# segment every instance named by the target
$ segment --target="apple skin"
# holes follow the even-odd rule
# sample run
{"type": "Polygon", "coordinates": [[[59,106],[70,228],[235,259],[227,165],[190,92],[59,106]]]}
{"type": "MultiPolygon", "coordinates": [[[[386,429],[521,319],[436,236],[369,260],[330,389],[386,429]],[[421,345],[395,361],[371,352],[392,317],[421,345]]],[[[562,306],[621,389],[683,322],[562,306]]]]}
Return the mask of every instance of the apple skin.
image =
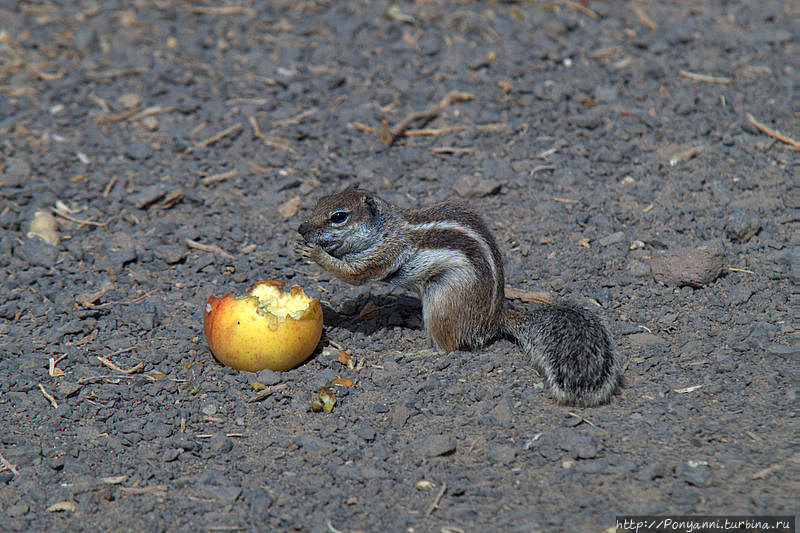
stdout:
{"type": "MultiPolygon", "coordinates": [[[[297,319],[290,316],[280,317],[259,311],[259,299],[251,294],[255,287],[249,291],[248,296],[236,297],[230,293],[218,298],[212,295],[208,298],[204,315],[204,334],[214,357],[221,363],[234,369],[256,372],[266,368],[276,371],[286,371],[298,366],[312,354],[321,337],[323,321],[322,310],[318,298],[308,298],[310,302],[307,311],[301,312],[297,319]]],[[[307,298],[300,287],[292,287],[292,294],[301,293],[303,298],[307,298]]],[[[267,281],[261,282],[277,286],[277,282],[267,281]]]]}

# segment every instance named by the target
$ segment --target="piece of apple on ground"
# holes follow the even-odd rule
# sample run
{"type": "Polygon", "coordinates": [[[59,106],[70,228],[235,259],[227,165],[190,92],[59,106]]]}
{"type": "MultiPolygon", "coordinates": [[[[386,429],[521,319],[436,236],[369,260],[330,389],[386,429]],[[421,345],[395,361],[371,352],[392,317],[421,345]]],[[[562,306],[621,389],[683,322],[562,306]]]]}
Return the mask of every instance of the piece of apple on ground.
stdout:
{"type": "Polygon", "coordinates": [[[214,357],[220,362],[235,369],[256,372],[266,368],[276,371],[284,371],[296,367],[312,354],[321,337],[323,322],[322,310],[318,298],[309,298],[299,286],[292,287],[289,292],[282,291],[280,281],[266,280],[258,283],[249,289],[246,296],[236,297],[231,293],[218,298],[210,295],[205,308],[204,319],[204,334],[214,357]]]}

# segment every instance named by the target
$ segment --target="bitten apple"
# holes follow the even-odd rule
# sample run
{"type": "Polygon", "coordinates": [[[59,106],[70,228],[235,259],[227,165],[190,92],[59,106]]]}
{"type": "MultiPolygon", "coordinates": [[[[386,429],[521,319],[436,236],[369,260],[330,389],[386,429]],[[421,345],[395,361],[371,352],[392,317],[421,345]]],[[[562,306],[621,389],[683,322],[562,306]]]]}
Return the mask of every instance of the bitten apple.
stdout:
{"type": "Polygon", "coordinates": [[[210,296],[205,308],[204,319],[204,334],[214,357],[220,362],[235,369],[257,372],[265,368],[277,371],[292,369],[307,359],[313,352],[321,337],[323,322],[322,310],[318,298],[307,297],[301,287],[293,286],[288,293],[280,288],[281,282],[266,279],[251,287],[246,296],[236,297],[231,293],[218,298],[210,296]]]}

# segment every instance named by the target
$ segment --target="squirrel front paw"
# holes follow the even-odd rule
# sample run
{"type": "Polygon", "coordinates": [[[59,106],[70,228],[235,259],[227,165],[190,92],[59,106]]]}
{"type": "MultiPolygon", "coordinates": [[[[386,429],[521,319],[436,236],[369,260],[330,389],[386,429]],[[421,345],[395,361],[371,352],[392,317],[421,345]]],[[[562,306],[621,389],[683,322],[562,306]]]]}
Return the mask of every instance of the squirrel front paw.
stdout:
{"type": "Polygon", "coordinates": [[[311,257],[311,254],[315,246],[308,243],[302,240],[300,240],[295,243],[294,248],[294,255],[296,260],[308,263],[314,263],[311,257]]]}

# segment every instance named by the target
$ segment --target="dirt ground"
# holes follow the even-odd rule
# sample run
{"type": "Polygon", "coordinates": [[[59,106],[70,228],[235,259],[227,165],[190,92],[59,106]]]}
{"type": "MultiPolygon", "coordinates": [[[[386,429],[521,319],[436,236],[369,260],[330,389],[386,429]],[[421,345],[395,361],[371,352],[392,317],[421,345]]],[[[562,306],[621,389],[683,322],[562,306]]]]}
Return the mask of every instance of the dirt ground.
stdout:
{"type": "Polygon", "coordinates": [[[800,100],[800,4],[791,1],[689,2],[254,1],[72,0],[62,2],[6,0],[0,9],[0,531],[280,531],[337,532],[610,531],[618,514],[796,514],[800,475],[797,435],[800,100]],[[610,326],[625,363],[626,385],[610,404],[594,408],[556,406],[520,350],[504,339],[476,352],[434,353],[427,348],[417,298],[385,284],[348,286],[292,255],[297,226],[317,199],[356,182],[407,208],[458,198],[484,215],[504,255],[507,284],[524,297],[536,291],[594,306],[610,326]],[[241,292],[263,277],[301,285],[324,303],[324,338],[313,358],[289,372],[241,373],[215,363],[202,335],[203,312],[208,295],[241,292]],[[311,396],[338,377],[352,379],[353,387],[333,386],[337,402],[330,414],[310,411],[311,396]],[[461,98],[399,131],[404,119],[439,104],[453,90],[461,98]],[[329,340],[350,353],[355,369],[341,364],[329,340]],[[250,402],[263,385],[271,395],[250,402]]]}

